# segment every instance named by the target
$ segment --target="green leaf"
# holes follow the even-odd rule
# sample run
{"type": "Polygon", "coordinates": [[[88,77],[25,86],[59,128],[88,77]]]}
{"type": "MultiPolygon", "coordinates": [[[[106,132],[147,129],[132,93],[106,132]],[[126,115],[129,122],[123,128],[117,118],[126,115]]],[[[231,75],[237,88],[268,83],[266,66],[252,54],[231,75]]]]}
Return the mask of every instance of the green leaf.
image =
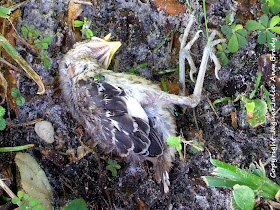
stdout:
{"type": "Polygon", "coordinates": [[[37,43],[37,45],[41,44],[41,40],[37,39],[35,40],[34,41],[35,46],[37,43]]]}
{"type": "Polygon", "coordinates": [[[25,197],[23,198],[28,200],[30,197],[29,195],[25,193],[23,197],[25,197]]]}
{"type": "Polygon", "coordinates": [[[265,168],[264,168],[265,166],[260,159],[259,164],[257,163],[253,164],[255,163],[251,163],[249,167],[250,171],[254,174],[260,176],[258,177],[262,177],[265,178],[266,176],[265,168]]]}
{"type": "Polygon", "coordinates": [[[18,191],[17,194],[18,198],[21,199],[23,197],[24,193],[23,191],[18,191]]]}
{"type": "Polygon", "coordinates": [[[2,199],[6,202],[10,202],[12,199],[9,197],[7,197],[2,195],[2,199]]]}
{"type": "Polygon", "coordinates": [[[43,60],[44,66],[45,68],[49,68],[51,64],[50,60],[48,58],[44,58],[43,60]]]}
{"type": "Polygon", "coordinates": [[[86,36],[87,38],[91,38],[93,35],[93,34],[92,30],[88,29],[85,30],[86,36]]]}
{"type": "Polygon", "coordinates": [[[224,50],[221,44],[219,44],[218,43],[217,48],[219,51],[224,51],[224,50]]]}
{"type": "Polygon", "coordinates": [[[23,210],[29,210],[31,209],[27,208],[27,206],[25,202],[23,201],[21,201],[20,204],[20,208],[18,209],[23,210]]]}
{"type": "Polygon", "coordinates": [[[233,197],[237,205],[243,210],[252,210],[254,207],[254,203],[255,195],[253,190],[247,186],[236,184],[233,188],[233,197]]]}
{"type": "Polygon", "coordinates": [[[166,141],[166,143],[170,146],[175,146],[179,144],[181,144],[181,139],[179,137],[173,136],[172,136],[168,137],[168,139],[166,141]]]}
{"type": "Polygon", "coordinates": [[[5,108],[3,108],[0,104],[0,118],[3,118],[5,114],[5,108]]]}
{"type": "Polygon", "coordinates": [[[226,53],[221,52],[217,52],[217,56],[220,60],[222,64],[223,65],[227,65],[228,63],[228,59],[226,55],[224,54],[226,53]]]}
{"type": "Polygon", "coordinates": [[[44,210],[44,207],[40,205],[36,205],[38,206],[33,207],[33,210],[44,210]]]}
{"type": "Polygon", "coordinates": [[[246,102],[246,108],[247,112],[254,112],[255,106],[255,102],[246,102]]]}
{"type": "Polygon", "coordinates": [[[270,30],[276,33],[280,34],[280,27],[279,26],[277,27],[270,28],[270,30]]]}
{"type": "Polygon", "coordinates": [[[30,31],[28,31],[28,35],[27,33],[28,39],[32,39],[33,35],[34,34],[30,31]]]}
{"type": "Polygon", "coordinates": [[[32,31],[36,28],[35,27],[34,25],[30,25],[29,28],[30,31],[32,31]]]}
{"type": "Polygon", "coordinates": [[[176,145],[176,149],[177,151],[181,151],[182,150],[182,146],[183,145],[180,144],[176,145]]]}
{"type": "Polygon", "coordinates": [[[14,204],[18,204],[20,202],[20,198],[16,197],[12,198],[12,203],[14,204]]]}
{"type": "Polygon", "coordinates": [[[41,33],[40,34],[40,30],[36,29],[34,31],[34,35],[37,39],[38,35],[39,37],[41,33]]]}
{"type": "MultiPolygon", "coordinates": [[[[249,122],[249,124],[253,127],[255,127],[262,124],[266,121],[267,105],[265,101],[259,99],[256,99],[252,100],[252,104],[253,102],[254,104],[253,116],[246,114],[248,115],[246,116],[251,118],[248,118],[249,122]]],[[[246,102],[246,104],[246,107],[248,113],[247,104],[246,102]]]]}
{"type": "Polygon", "coordinates": [[[11,8],[7,7],[4,7],[0,6],[0,17],[5,18],[9,18],[9,14],[11,13],[11,8]]]}
{"type": "Polygon", "coordinates": [[[245,46],[247,41],[246,38],[237,33],[236,34],[238,40],[239,46],[245,46]]]}
{"type": "Polygon", "coordinates": [[[237,24],[234,29],[235,31],[243,29],[243,26],[241,24],[237,24]]]}
{"type": "Polygon", "coordinates": [[[182,149],[181,142],[181,138],[179,137],[173,136],[171,136],[167,138],[166,143],[170,146],[175,146],[177,150],[177,151],[181,151],[182,149]]]}
{"type": "Polygon", "coordinates": [[[262,15],[260,18],[260,20],[263,26],[264,25],[266,28],[268,25],[268,21],[269,19],[267,15],[262,15]]]}
{"type": "Polygon", "coordinates": [[[247,30],[243,28],[243,29],[238,30],[236,33],[242,35],[240,36],[246,37],[247,35],[247,30]]]}
{"type": "Polygon", "coordinates": [[[235,202],[233,195],[231,198],[231,206],[232,210],[243,210],[237,205],[236,200],[235,202]]]}
{"type": "Polygon", "coordinates": [[[18,97],[20,94],[20,92],[18,88],[13,88],[12,87],[11,92],[12,97],[18,97]]]}
{"type": "Polygon", "coordinates": [[[84,22],[79,20],[75,20],[74,23],[74,27],[79,27],[83,26],[84,22]]]}
{"type": "Polygon", "coordinates": [[[21,30],[24,37],[27,37],[28,31],[27,27],[26,26],[22,26],[24,27],[21,27],[21,30]]]}
{"type": "Polygon", "coordinates": [[[46,35],[43,39],[42,42],[49,43],[53,40],[52,39],[50,35],[46,35]]]}
{"type": "Polygon", "coordinates": [[[276,6],[270,8],[271,11],[273,15],[275,15],[279,13],[280,11],[280,3],[279,6],[274,5],[276,6]]]}
{"type": "Polygon", "coordinates": [[[233,34],[228,43],[228,50],[233,53],[237,52],[239,47],[238,42],[237,35],[235,34],[233,34]]]}
{"type": "Polygon", "coordinates": [[[232,33],[232,29],[228,26],[227,25],[223,25],[221,29],[222,33],[225,35],[232,33]]]}
{"type": "Polygon", "coordinates": [[[29,201],[29,205],[32,207],[37,206],[39,202],[40,201],[36,198],[30,198],[29,201]]]}
{"type": "Polygon", "coordinates": [[[258,43],[261,44],[265,44],[266,43],[267,31],[263,30],[260,30],[258,37],[258,43]]]}
{"type": "Polygon", "coordinates": [[[273,7],[275,4],[274,0],[267,0],[268,5],[269,7],[273,7]]]}
{"type": "Polygon", "coordinates": [[[235,20],[235,18],[233,14],[229,14],[227,15],[225,21],[226,19],[226,24],[229,25],[231,25],[235,20]]]}
{"type": "Polygon", "coordinates": [[[267,41],[269,48],[269,49],[273,49],[277,50],[279,48],[280,44],[280,43],[276,36],[269,31],[267,31],[267,41]]]}
{"type": "Polygon", "coordinates": [[[121,167],[116,161],[116,160],[109,159],[108,161],[108,165],[106,166],[106,170],[110,170],[113,176],[116,176],[117,174],[117,170],[115,169],[120,169],[121,167]]]}
{"type": "Polygon", "coordinates": [[[226,43],[222,43],[222,47],[224,51],[227,49],[227,44],[226,43]]]}
{"type": "Polygon", "coordinates": [[[89,209],[87,207],[87,205],[84,199],[80,198],[79,199],[75,199],[71,201],[66,205],[63,208],[63,210],[77,210],[77,209],[81,210],[85,210],[89,209]]]}
{"type": "Polygon", "coordinates": [[[46,49],[44,50],[48,49],[48,43],[43,42],[41,43],[43,48],[44,49],[46,49]]]}
{"type": "Polygon", "coordinates": [[[268,4],[263,4],[263,5],[261,9],[264,14],[268,14],[269,12],[269,8],[268,4]]]}
{"type": "Polygon", "coordinates": [[[5,129],[6,127],[6,123],[5,119],[1,118],[0,119],[0,131],[5,129]]]}
{"type": "Polygon", "coordinates": [[[118,163],[115,167],[116,169],[120,169],[121,167],[118,163]]]}
{"type": "Polygon", "coordinates": [[[112,176],[116,176],[117,175],[117,171],[116,170],[112,165],[108,165],[107,167],[106,165],[106,170],[107,170],[111,171],[112,175],[112,176]]]}
{"type": "Polygon", "coordinates": [[[47,57],[48,56],[48,52],[46,51],[41,51],[40,53],[41,59],[43,57],[47,57]]]}
{"type": "Polygon", "coordinates": [[[269,27],[270,28],[271,28],[278,24],[280,21],[280,17],[279,16],[275,16],[270,20],[269,27]]]}
{"type": "Polygon", "coordinates": [[[246,25],[246,29],[249,31],[251,31],[265,29],[265,26],[261,24],[254,20],[251,20],[247,21],[246,25]]]}
{"type": "Polygon", "coordinates": [[[25,98],[23,96],[19,96],[18,98],[17,96],[16,103],[18,106],[23,106],[25,102],[25,98]]]}

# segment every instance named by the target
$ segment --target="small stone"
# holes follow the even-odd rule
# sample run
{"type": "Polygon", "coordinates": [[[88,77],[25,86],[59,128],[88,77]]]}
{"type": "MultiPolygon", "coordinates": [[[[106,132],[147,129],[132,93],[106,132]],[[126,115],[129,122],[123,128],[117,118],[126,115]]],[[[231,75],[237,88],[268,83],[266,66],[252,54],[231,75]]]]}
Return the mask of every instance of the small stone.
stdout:
{"type": "Polygon", "coordinates": [[[39,137],[45,141],[46,142],[50,144],[54,142],[54,129],[52,125],[49,121],[42,121],[35,124],[35,131],[39,137]]]}

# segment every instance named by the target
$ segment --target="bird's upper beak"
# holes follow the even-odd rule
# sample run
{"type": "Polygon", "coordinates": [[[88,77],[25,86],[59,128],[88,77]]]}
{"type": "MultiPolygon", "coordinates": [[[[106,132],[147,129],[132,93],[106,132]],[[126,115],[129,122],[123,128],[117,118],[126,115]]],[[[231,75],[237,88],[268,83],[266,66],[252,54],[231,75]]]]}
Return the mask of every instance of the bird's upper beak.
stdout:
{"type": "Polygon", "coordinates": [[[107,45],[109,46],[109,52],[108,50],[109,55],[104,61],[104,66],[106,66],[106,69],[109,67],[111,60],[113,56],[118,49],[121,45],[121,42],[119,41],[113,41],[111,42],[109,41],[111,34],[110,32],[108,35],[103,38],[103,40],[105,40],[107,45]]]}

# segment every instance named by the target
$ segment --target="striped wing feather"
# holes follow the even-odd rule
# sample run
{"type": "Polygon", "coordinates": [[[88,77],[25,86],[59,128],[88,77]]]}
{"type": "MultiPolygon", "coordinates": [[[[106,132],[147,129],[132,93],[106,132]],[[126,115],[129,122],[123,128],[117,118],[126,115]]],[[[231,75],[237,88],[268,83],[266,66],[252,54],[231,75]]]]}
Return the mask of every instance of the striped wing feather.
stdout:
{"type": "Polygon", "coordinates": [[[144,110],[136,100],[130,96],[126,94],[122,88],[111,85],[105,82],[96,82],[88,80],[89,81],[79,81],[76,88],[79,101],[81,102],[77,105],[83,116],[87,116],[91,119],[96,119],[91,123],[98,122],[97,127],[101,128],[104,138],[102,143],[115,145],[116,149],[121,156],[125,156],[129,155],[131,151],[142,156],[154,157],[162,155],[163,151],[163,147],[162,142],[157,134],[144,110]],[[134,104],[133,108],[131,104],[134,104]]]}

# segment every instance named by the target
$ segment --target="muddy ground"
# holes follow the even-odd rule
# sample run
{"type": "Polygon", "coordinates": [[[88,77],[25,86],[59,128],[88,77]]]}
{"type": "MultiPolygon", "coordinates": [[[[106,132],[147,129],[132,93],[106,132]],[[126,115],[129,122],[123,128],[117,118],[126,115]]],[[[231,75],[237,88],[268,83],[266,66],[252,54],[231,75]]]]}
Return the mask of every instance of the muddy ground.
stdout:
{"type": "MultiPolygon", "coordinates": [[[[37,96],[37,85],[23,74],[18,74],[18,86],[27,103],[19,109],[18,118],[11,109],[10,118],[5,116],[13,124],[23,123],[42,118],[51,122],[55,129],[56,141],[52,144],[44,143],[34,131],[34,125],[16,126],[8,126],[5,130],[0,132],[0,146],[7,146],[34,143],[35,147],[28,151],[38,162],[45,172],[52,187],[54,208],[58,209],[71,199],[84,197],[90,209],[143,209],[142,204],[151,209],[230,209],[231,189],[208,188],[200,176],[209,175],[214,168],[209,161],[210,156],[235,165],[241,168],[248,168],[252,161],[266,160],[271,156],[270,143],[270,126],[269,119],[261,126],[253,128],[247,123],[244,111],[239,103],[226,102],[216,105],[217,118],[210,105],[209,101],[228,96],[235,97],[241,93],[250,93],[253,89],[259,67],[258,61],[259,57],[271,53],[267,46],[257,44],[257,33],[249,34],[247,45],[234,54],[229,54],[229,63],[220,70],[220,81],[215,77],[213,64],[209,61],[201,102],[196,108],[183,110],[176,106],[178,134],[182,133],[187,140],[193,140],[193,134],[201,129],[205,148],[203,152],[193,153],[188,145],[185,163],[177,155],[170,173],[170,193],[164,194],[160,185],[155,182],[151,165],[147,163],[131,165],[124,160],[111,154],[104,154],[98,147],[78,161],[72,163],[65,151],[81,146],[79,142],[80,135],[77,131],[79,125],[72,117],[61,95],[58,80],[58,64],[64,53],[71,48],[72,43],[67,24],[68,0],[32,0],[20,7],[21,13],[16,28],[20,36],[20,29],[24,24],[34,25],[45,35],[50,34],[53,39],[48,50],[51,63],[51,68],[45,69],[40,59],[32,54],[29,49],[20,42],[16,41],[16,48],[41,77],[46,87],[46,94],[37,96]],[[116,160],[122,167],[114,178],[105,168],[109,158],[116,160]],[[57,155],[54,159],[41,153],[47,148],[57,155]],[[237,128],[232,125],[231,112],[237,112],[237,128]],[[60,148],[55,147],[61,143],[60,138],[65,142],[60,148]],[[197,127],[194,117],[195,112],[197,127]]],[[[91,30],[96,32],[98,37],[102,37],[111,31],[113,40],[119,40],[123,43],[113,59],[110,67],[113,71],[126,72],[146,61],[146,67],[136,69],[136,73],[157,83],[162,79],[173,84],[178,82],[178,72],[159,75],[158,71],[178,68],[179,46],[178,39],[188,21],[188,14],[170,15],[158,8],[152,0],[124,0],[102,1],[96,0],[90,5],[82,4],[83,11],[77,19],[81,20],[85,17],[92,21],[91,30]],[[164,44],[155,53],[154,50],[166,37],[164,44]],[[172,36],[165,37],[172,30],[172,36]]],[[[212,0],[207,3],[208,25],[210,29],[220,30],[220,26],[224,24],[226,15],[230,13],[237,13],[236,21],[245,24],[249,17],[256,20],[261,15],[259,2],[240,1],[240,3],[228,0],[218,1],[212,0]]],[[[205,32],[195,44],[192,50],[195,63],[199,66],[206,41],[205,32]]],[[[14,160],[14,153],[0,153],[1,161],[11,164],[13,176],[11,189],[17,192],[14,160]]],[[[202,6],[200,1],[197,24],[192,28],[192,33],[199,29],[205,31],[202,6]]],[[[194,83],[189,80],[187,71],[187,91],[192,94],[194,83]]],[[[263,78],[261,83],[268,88],[270,84],[263,78]]],[[[268,209],[267,205],[261,204],[258,209],[268,209]]],[[[280,184],[279,175],[274,181],[280,184]]],[[[271,168],[269,163],[266,168],[269,173],[271,168]]],[[[257,91],[257,97],[264,97],[257,91]]],[[[276,120],[279,122],[279,113],[276,120]]],[[[276,172],[280,174],[279,167],[276,172]]]]}

